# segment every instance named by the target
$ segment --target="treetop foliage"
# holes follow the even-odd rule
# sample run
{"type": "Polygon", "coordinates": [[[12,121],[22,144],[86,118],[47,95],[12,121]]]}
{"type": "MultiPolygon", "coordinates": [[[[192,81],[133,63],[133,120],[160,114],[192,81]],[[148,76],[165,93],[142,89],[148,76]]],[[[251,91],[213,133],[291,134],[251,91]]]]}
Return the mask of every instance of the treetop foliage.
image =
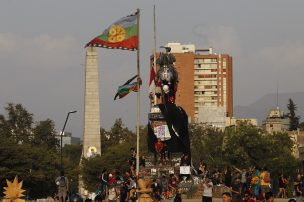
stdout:
{"type": "Polygon", "coordinates": [[[299,123],[300,117],[298,116],[296,116],[297,106],[290,97],[287,107],[289,111],[288,116],[290,120],[290,125],[289,129],[290,131],[297,130],[299,127],[299,123]]]}
{"type": "MultiPolygon", "coordinates": [[[[17,175],[22,180],[24,180],[24,188],[29,192],[25,193],[31,198],[45,197],[49,195],[53,195],[56,191],[55,178],[59,175],[60,165],[60,156],[59,143],[55,137],[56,133],[53,120],[48,119],[36,122],[33,119],[33,114],[29,113],[22,105],[10,103],[5,109],[7,114],[0,116],[0,159],[1,187],[5,186],[5,178],[12,180],[17,175]]],[[[235,126],[228,127],[224,130],[218,129],[200,124],[189,124],[189,130],[191,149],[191,154],[193,165],[197,166],[200,161],[207,163],[209,170],[230,167],[246,168],[251,167],[267,167],[270,172],[276,174],[283,171],[287,175],[292,175],[299,166],[300,162],[292,156],[293,142],[287,133],[281,133],[269,134],[260,128],[242,122],[235,126]]],[[[122,173],[129,169],[127,161],[130,156],[130,147],[136,148],[136,134],[124,126],[121,119],[117,119],[110,130],[100,129],[102,154],[88,159],[81,159],[82,145],[66,145],[63,149],[63,160],[65,171],[65,175],[70,179],[71,191],[76,193],[78,184],[78,179],[79,173],[83,178],[85,187],[90,191],[95,191],[98,185],[101,173],[104,168],[109,172],[117,168],[122,173]]],[[[153,155],[148,153],[147,138],[147,127],[140,127],[140,156],[153,155]]]]}
{"type": "MultiPolygon", "coordinates": [[[[9,103],[5,109],[6,114],[0,114],[0,171],[1,175],[0,180],[0,187],[4,187],[6,183],[5,179],[11,180],[17,175],[23,182],[26,191],[25,195],[30,198],[41,198],[54,195],[57,190],[54,180],[59,174],[60,164],[59,141],[55,138],[56,134],[54,122],[49,119],[43,120],[45,121],[34,122],[33,115],[26,110],[21,104],[17,104],[9,103]]],[[[74,187],[78,186],[78,169],[79,161],[74,159],[80,159],[81,145],[77,148],[66,148],[65,146],[63,151],[67,150],[68,151],[63,160],[66,167],[65,172],[75,181],[70,185],[74,187]],[[72,158],[67,155],[73,154],[72,158]]]]}

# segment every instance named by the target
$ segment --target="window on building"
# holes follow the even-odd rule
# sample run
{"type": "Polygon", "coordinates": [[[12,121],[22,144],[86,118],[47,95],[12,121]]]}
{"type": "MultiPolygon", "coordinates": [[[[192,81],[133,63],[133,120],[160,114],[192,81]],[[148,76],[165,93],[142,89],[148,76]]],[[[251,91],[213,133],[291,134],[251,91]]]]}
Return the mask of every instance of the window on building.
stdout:
{"type": "Polygon", "coordinates": [[[210,64],[203,64],[200,66],[204,69],[210,69],[211,68],[210,64]]]}
{"type": "Polygon", "coordinates": [[[218,76],[215,74],[201,74],[203,75],[198,75],[198,78],[215,78],[218,76]]]}

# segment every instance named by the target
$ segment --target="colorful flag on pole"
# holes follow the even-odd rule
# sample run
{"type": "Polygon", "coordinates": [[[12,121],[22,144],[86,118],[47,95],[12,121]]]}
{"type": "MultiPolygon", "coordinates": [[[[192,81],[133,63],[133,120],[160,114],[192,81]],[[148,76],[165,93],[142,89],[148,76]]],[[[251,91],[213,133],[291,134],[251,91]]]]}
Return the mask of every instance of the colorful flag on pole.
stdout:
{"type": "Polygon", "coordinates": [[[138,14],[137,12],[133,14],[122,18],[108,27],[100,36],[98,36],[89,42],[86,46],[86,47],[90,46],[107,48],[114,49],[118,49],[131,50],[133,51],[138,49],[138,14]]]}
{"type": "Polygon", "coordinates": [[[141,84],[142,84],[141,79],[137,79],[139,80],[135,82],[131,82],[138,76],[136,75],[130,79],[124,84],[121,86],[119,86],[116,94],[114,98],[115,101],[118,96],[120,100],[122,98],[124,97],[132,91],[137,92],[138,92],[138,90],[141,84]],[[139,81],[139,86],[138,84],[139,81]]]}

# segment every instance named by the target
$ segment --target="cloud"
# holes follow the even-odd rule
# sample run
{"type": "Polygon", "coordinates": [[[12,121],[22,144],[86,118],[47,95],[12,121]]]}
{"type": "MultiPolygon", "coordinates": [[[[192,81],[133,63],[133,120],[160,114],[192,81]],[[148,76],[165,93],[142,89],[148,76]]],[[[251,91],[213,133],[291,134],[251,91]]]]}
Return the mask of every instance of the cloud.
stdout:
{"type": "Polygon", "coordinates": [[[202,43],[203,40],[204,46],[214,47],[216,51],[217,50],[221,52],[223,52],[231,54],[231,53],[236,54],[240,52],[240,45],[238,41],[238,35],[237,31],[234,27],[221,25],[216,26],[204,24],[199,24],[193,27],[193,34],[201,41],[196,44],[202,43]]]}
{"type": "Polygon", "coordinates": [[[77,57],[79,48],[80,47],[76,39],[71,36],[55,37],[45,34],[37,36],[31,37],[27,37],[10,33],[0,33],[0,57],[2,62],[10,66],[19,67],[25,67],[33,69],[41,69],[50,68],[54,69],[63,68],[67,66],[70,66],[77,57]]]}
{"type": "Polygon", "coordinates": [[[17,50],[16,36],[12,34],[8,33],[0,33],[0,51],[1,55],[6,53],[7,54],[11,53],[16,50],[17,50]]]}

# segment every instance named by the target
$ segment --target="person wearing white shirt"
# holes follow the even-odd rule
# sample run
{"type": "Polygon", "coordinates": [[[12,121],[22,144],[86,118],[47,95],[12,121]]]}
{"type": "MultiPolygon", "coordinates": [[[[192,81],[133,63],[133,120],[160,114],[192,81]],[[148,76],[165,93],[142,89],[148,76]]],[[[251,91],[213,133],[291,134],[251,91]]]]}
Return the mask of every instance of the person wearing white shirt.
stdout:
{"type": "Polygon", "coordinates": [[[205,177],[205,180],[203,182],[203,187],[204,189],[203,193],[202,202],[212,202],[212,192],[213,184],[211,180],[207,177],[205,177]]]}

